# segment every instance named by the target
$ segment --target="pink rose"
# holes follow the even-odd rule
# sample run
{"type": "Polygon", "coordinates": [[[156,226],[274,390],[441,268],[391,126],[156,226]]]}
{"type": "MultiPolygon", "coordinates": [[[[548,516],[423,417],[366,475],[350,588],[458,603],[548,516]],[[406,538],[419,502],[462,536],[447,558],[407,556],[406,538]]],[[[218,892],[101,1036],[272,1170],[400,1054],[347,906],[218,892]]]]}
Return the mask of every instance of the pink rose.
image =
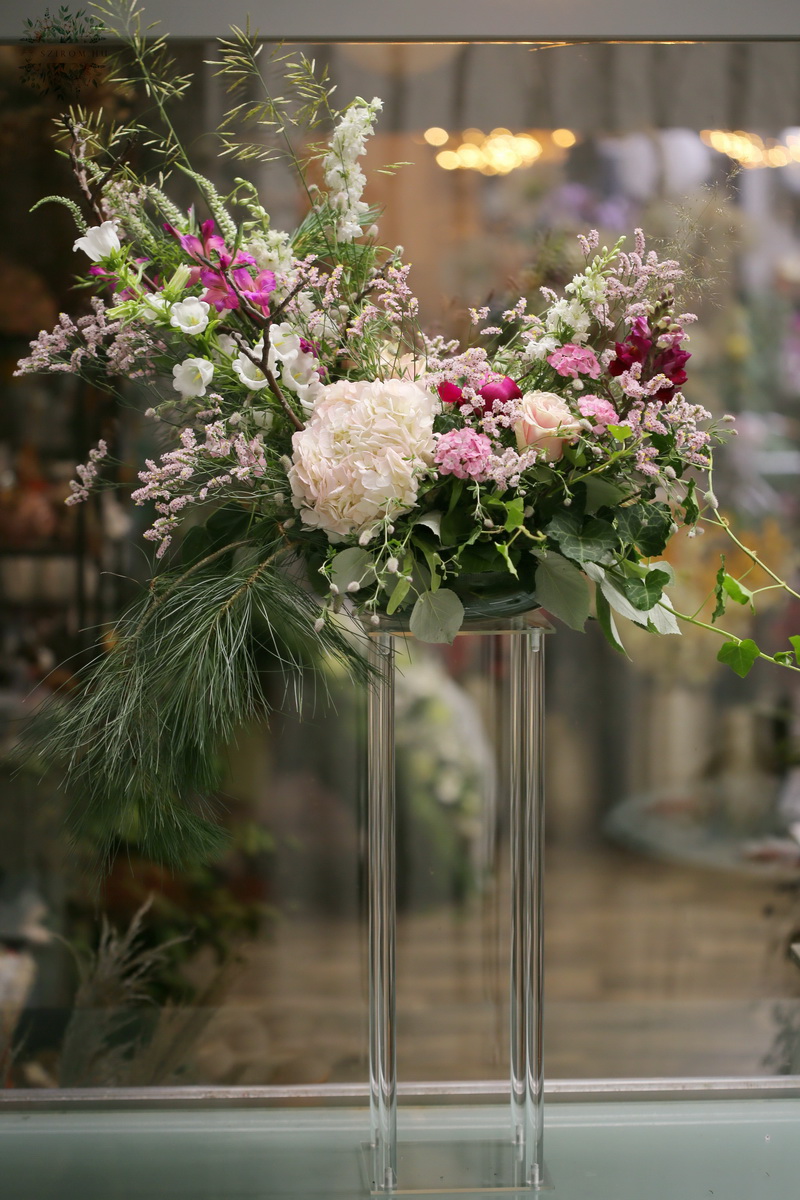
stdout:
{"type": "Polygon", "coordinates": [[[533,447],[538,447],[543,450],[546,461],[555,462],[563,456],[565,443],[574,440],[579,434],[580,426],[563,399],[554,393],[540,392],[525,393],[518,405],[519,417],[514,427],[518,447],[521,451],[533,447]]]}

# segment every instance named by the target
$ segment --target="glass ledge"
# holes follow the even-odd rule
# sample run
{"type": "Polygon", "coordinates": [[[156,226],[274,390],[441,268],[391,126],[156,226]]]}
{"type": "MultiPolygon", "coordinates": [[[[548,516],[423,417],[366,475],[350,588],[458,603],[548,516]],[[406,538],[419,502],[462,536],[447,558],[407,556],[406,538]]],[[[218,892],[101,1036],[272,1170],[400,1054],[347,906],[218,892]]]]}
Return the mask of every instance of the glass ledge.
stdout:
{"type": "MultiPolygon", "coordinates": [[[[361,1172],[360,1149],[369,1125],[364,1108],[276,1109],[229,1107],[211,1111],[187,1106],[169,1111],[37,1110],[0,1112],[0,1157],[4,1196],[18,1200],[309,1200],[357,1200],[368,1195],[361,1172]]],[[[692,1099],[573,1102],[546,1106],[546,1167],[552,1189],[541,1194],[556,1200],[774,1200],[796,1196],[800,1165],[800,1098],[775,1097],[740,1100],[692,1099]]],[[[447,1142],[457,1153],[459,1144],[502,1141],[508,1126],[508,1105],[401,1106],[399,1121],[401,1148],[447,1142]]],[[[444,1190],[416,1193],[446,1198],[444,1190]]],[[[532,1192],[501,1194],[531,1197],[532,1192]]]]}

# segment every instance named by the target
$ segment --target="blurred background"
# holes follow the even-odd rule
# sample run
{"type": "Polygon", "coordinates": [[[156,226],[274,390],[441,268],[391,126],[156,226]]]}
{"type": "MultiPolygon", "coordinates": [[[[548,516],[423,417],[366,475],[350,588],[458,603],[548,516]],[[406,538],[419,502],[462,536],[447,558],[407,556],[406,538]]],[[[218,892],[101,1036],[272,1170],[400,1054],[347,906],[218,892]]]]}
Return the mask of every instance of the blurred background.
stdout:
{"type": "MultiPolygon", "coordinates": [[[[608,244],[641,224],[659,248],[688,266],[687,306],[701,316],[691,338],[689,399],[737,417],[739,435],[719,457],[715,490],[744,537],[785,577],[796,580],[800,452],[800,42],[692,44],[455,45],[341,44],[297,48],[329,67],[340,103],[380,95],[386,107],[368,156],[369,200],[384,206],[381,239],[404,246],[425,323],[451,335],[463,332],[466,305],[505,307],[506,297],[568,282],[581,262],[575,235],[595,226],[608,244]],[[373,171],[396,161],[410,164],[391,177],[373,171]]],[[[308,1084],[367,1079],[363,752],[364,698],[330,670],[331,702],[297,716],[275,690],[280,716],[242,731],[220,765],[218,812],[231,837],[226,855],[208,866],[172,875],[122,843],[111,874],[99,881],[90,868],[92,847],[65,837],[66,802],[51,781],[0,768],[0,1084],[11,1088],[154,1084],[308,1084]]],[[[788,953],[800,930],[800,695],[793,675],[759,663],[745,682],[715,664],[716,640],[687,632],[679,642],[625,629],[629,660],[612,653],[593,627],[582,636],[561,627],[547,642],[546,1075],[558,1078],[800,1074],[800,973],[788,953]]],[[[103,47],[80,42],[72,53],[24,44],[0,46],[0,739],[7,757],[24,714],[47,690],[66,685],[151,569],[141,534],[150,519],[126,501],[138,465],[153,449],[146,389],[131,383],[121,406],[67,376],[13,378],[14,366],[38,331],[88,303],[74,286],[72,218],[57,205],[28,212],[41,195],[73,192],[67,164],[54,153],[53,119],[69,100],[123,116],[140,100],[108,83],[103,47]],[[122,490],[67,509],[68,481],[100,435],[110,442],[122,490]]],[[[398,677],[399,1071],[402,1080],[500,1079],[507,1073],[507,819],[493,792],[496,766],[481,658],[464,637],[439,655],[415,652],[398,677]]],[[[226,110],[209,43],[173,41],[172,50],[195,84],[176,121],[200,171],[229,187],[242,168],[219,161],[211,130],[226,110]]],[[[711,592],[722,546],[711,533],[671,551],[686,612],[711,592]]],[[[800,629],[800,612],[778,592],[766,594],[756,622],[745,608],[732,617],[736,633],[775,651],[800,629]]],[[[286,167],[253,168],[274,228],[294,228],[305,202],[286,167]]]]}

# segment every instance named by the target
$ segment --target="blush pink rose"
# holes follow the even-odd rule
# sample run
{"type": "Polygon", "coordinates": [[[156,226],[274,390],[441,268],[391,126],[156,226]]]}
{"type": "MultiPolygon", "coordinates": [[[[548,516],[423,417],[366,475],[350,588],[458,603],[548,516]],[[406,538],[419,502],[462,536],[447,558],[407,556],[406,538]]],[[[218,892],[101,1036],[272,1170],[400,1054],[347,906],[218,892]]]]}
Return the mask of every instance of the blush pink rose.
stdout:
{"type": "Polygon", "coordinates": [[[524,394],[518,405],[519,417],[514,426],[517,445],[520,450],[537,447],[543,450],[546,461],[555,462],[563,456],[565,443],[575,440],[580,431],[580,426],[563,399],[554,393],[537,391],[524,394]]]}

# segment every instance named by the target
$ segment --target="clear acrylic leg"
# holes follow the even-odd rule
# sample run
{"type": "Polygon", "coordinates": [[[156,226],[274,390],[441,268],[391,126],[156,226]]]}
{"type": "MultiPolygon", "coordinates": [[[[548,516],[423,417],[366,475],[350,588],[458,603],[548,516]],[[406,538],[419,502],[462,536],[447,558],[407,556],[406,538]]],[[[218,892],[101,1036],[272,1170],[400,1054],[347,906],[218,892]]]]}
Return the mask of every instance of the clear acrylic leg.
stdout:
{"type": "Polygon", "coordinates": [[[511,883],[510,1065],[512,1134],[515,1151],[515,1186],[536,1188],[543,1183],[543,1057],[542,1022],[543,978],[543,888],[544,798],[543,775],[544,739],[543,686],[544,639],[539,629],[509,636],[509,728],[511,883]]]}
{"type": "Polygon", "coordinates": [[[372,1187],[377,1190],[391,1191],[397,1184],[396,987],[396,894],[394,712],[394,651],[392,635],[375,634],[370,637],[370,655],[375,674],[369,693],[368,710],[368,847],[370,1093],[372,1162],[372,1187]]]}

